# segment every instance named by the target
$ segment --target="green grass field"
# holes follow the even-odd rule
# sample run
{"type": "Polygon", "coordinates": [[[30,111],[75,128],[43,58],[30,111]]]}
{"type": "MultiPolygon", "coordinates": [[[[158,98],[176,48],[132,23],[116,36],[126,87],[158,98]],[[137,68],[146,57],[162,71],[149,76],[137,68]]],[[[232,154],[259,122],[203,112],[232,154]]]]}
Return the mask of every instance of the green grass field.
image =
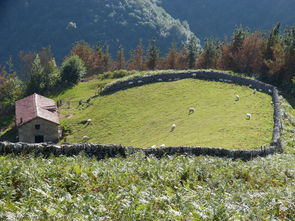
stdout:
{"type": "Polygon", "coordinates": [[[55,97],[55,99],[72,100],[70,108],[61,112],[69,117],[62,122],[73,131],[67,138],[67,142],[74,143],[81,142],[84,135],[90,136],[89,142],[96,143],[129,145],[137,147],[148,147],[153,145],[180,146],[199,146],[222,147],[232,149],[244,149],[255,148],[269,144],[272,135],[273,121],[273,109],[270,96],[259,92],[254,94],[250,88],[224,83],[187,79],[182,81],[157,83],[134,88],[117,92],[111,95],[95,97],[89,107],[77,108],[78,101],[93,96],[98,84],[103,85],[110,80],[100,81],[96,80],[81,84],[55,97]],[[196,108],[196,113],[189,115],[188,113],[189,106],[196,108]],[[90,118],[92,122],[89,126],[80,123],[90,118]],[[252,113],[252,120],[246,120],[246,113],[252,113]],[[177,128],[171,133],[171,124],[176,124],[177,128]],[[235,101],[236,93],[241,97],[240,101],[235,101]]]}

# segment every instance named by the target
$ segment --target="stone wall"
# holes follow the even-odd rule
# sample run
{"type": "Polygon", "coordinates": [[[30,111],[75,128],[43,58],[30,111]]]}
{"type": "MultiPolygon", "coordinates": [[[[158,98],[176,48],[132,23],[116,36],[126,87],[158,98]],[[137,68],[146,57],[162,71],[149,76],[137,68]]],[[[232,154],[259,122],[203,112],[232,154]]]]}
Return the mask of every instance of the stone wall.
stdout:
{"type": "Polygon", "coordinates": [[[198,156],[203,155],[232,158],[235,159],[249,160],[258,157],[262,157],[282,151],[282,147],[281,143],[280,134],[282,126],[281,123],[281,116],[279,96],[278,90],[274,86],[261,82],[257,80],[240,77],[221,72],[197,71],[199,72],[177,73],[165,74],[149,75],[137,77],[123,81],[118,81],[109,85],[102,90],[101,94],[105,95],[113,93],[117,91],[152,83],[165,81],[166,82],[189,78],[193,78],[212,81],[219,81],[241,85],[245,85],[257,90],[271,95],[274,107],[274,124],[272,140],[268,146],[253,150],[229,150],[221,148],[199,147],[168,147],[155,149],[149,148],[145,149],[130,147],[126,147],[118,145],[104,145],[81,143],[83,144],[64,145],[60,146],[47,144],[36,144],[18,143],[0,142],[0,155],[7,154],[32,154],[46,156],[52,155],[57,156],[63,155],[68,156],[72,156],[77,155],[83,152],[88,156],[100,159],[107,157],[125,156],[129,153],[133,153],[139,151],[143,151],[146,156],[153,155],[160,158],[160,157],[168,155],[177,155],[181,154],[198,156]]]}
{"type": "Polygon", "coordinates": [[[195,71],[197,72],[173,73],[158,74],[139,76],[135,77],[131,79],[119,80],[113,83],[108,84],[101,92],[102,96],[103,95],[111,94],[117,91],[126,89],[147,84],[159,82],[164,82],[175,81],[183,79],[194,78],[203,80],[214,81],[219,81],[228,83],[232,83],[240,85],[248,86],[255,89],[260,90],[265,93],[272,94],[273,86],[254,79],[251,79],[238,76],[231,75],[227,73],[222,72],[206,71],[195,71]]]}
{"type": "Polygon", "coordinates": [[[279,142],[272,146],[267,147],[263,147],[259,149],[255,150],[229,150],[221,148],[197,147],[167,147],[154,149],[150,148],[142,148],[126,147],[118,145],[104,145],[84,143],[79,144],[67,145],[61,145],[61,146],[42,143],[44,144],[13,143],[4,142],[0,142],[0,155],[14,154],[19,155],[28,154],[32,154],[36,156],[40,156],[47,157],[52,155],[55,156],[74,156],[83,153],[90,157],[96,157],[97,159],[101,159],[120,156],[125,157],[130,154],[141,151],[147,156],[153,155],[158,158],[165,156],[178,155],[189,155],[198,156],[203,155],[221,157],[246,160],[250,160],[256,157],[263,157],[280,151],[282,147],[278,146],[279,142]]]}
{"type": "Polygon", "coordinates": [[[37,118],[25,124],[18,128],[19,141],[23,142],[34,143],[35,141],[35,136],[43,136],[44,138],[44,142],[54,142],[58,140],[58,125],[54,123],[40,118],[37,118]],[[35,125],[40,125],[40,128],[38,129],[35,128],[35,125]]]}

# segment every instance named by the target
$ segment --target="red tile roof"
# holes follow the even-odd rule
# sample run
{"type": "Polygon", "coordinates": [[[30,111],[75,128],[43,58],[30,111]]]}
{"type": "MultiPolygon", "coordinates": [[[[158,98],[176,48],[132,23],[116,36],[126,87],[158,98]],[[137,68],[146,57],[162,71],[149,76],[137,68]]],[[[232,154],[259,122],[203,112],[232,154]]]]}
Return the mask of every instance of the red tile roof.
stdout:
{"type": "Polygon", "coordinates": [[[56,105],[54,101],[53,100],[37,94],[36,93],[20,100],[16,101],[16,122],[17,126],[20,126],[36,118],[41,118],[57,124],[59,124],[59,118],[56,105]]]}

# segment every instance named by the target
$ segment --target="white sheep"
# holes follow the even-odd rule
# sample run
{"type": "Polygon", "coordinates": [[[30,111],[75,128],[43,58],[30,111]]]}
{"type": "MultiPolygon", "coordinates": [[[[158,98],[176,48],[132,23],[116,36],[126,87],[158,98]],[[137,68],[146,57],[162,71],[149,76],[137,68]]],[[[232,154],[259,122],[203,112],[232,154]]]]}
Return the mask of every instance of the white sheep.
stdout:
{"type": "Polygon", "coordinates": [[[257,90],[255,88],[253,91],[253,94],[256,94],[257,90]]]}
{"type": "Polygon", "coordinates": [[[158,147],[156,145],[152,145],[151,147],[152,149],[156,149],[158,147]]]}
{"type": "Polygon", "coordinates": [[[189,114],[193,114],[195,112],[195,108],[191,107],[189,109],[189,114]]]}
{"type": "Polygon", "coordinates": [[[158,80],[159,81],[163,81],[160,77],[158,80]]]}
{"type": "Polygon", "coordinates": [[[240,96],[238,95],[236,95],[236,101],[239,101],[240,100],[240,96]]]}
{"type": "Polygon", "coordinates": [[[132,85],[134,83],[131,81],[127,84],[132,85]]]}
{"type": "Polygon", "coordinates": [[[272,90],[270,89],[267,90],[269,91],[267,92],[272,93],[272,90]]]}
{"type": "Polygon", "coordinates": [[[90,124],[92,121],[92,119],[87,119],[87,123],[90,124]]]}
{"type": "Polygon", "coordinates": [[[143,82],[142,80],[138,80],[137,83],[139,83],[139,84],[143,82]]]}
{"type": "Polygon", "coordinates": [[[176,124],[172,124],[171,128],[171,132],[175,130],[176,126],[176,124]]]}
{"type": "Polygon", "coordinates": [[[165,144],[161,144],[160,147],[163,148],[167,146],[165,144]]]}
{"type": "Polygon", "coordinates": [[[251,119],[251,115],[252,114],[248,113],[246,115],[247,120],[250,120],[251,119]]]}
{"type": "Polygon", "coordinates": [[[196,77],[196,73],[193,73],[192,76],[195,77],[196,77]]]}
{"type": "Polygon", "coordinates": [[[87,136],[83,136],[83,141],[88,141],[90,138],[87,136]]]}

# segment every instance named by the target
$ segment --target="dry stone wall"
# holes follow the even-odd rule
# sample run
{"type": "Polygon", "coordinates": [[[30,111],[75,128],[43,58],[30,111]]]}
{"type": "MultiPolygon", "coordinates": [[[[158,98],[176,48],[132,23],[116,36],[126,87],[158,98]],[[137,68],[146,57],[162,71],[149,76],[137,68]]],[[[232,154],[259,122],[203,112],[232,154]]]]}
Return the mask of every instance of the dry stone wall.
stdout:
{"type": "Polygon", "coordinates": [[[72,156],[84,153],[88,156],[103,159],[107,157],[113,157],[120,156],[124,157],[129,153],[133,153],[139,151],[143,151],[146,156],[153,155],[159,158],[168,155],[178,155],[182,154],[195,156],[204,155],[220,157],[225,157],[235,159],[249,160],[258,157],[262,157],[282,151],[282,148],[280,135],[282,126],[281,123],[281,116],[279,94],[277,89],[273,86],[254,79],[250,79],[219,72],[197,71],[198,72],[176,73],[172,73],[149,75],[137,77],[123,81],[118,81],[109,85],[102,90],[101,94],[104,95],[115,93],[117,91],[143,85],[162,81],[167,82],[190,78],[213,81],[218,81],[247,86],[257,90],[271,95],[274,107],[274,124],[272,140],[268,146],[253,150],[229,150],[221,148],[201,147],[169,147],[153,149],[151,148],[144,149],[131,147],[126,147],[118,145],[104,145],[83,143],[79,144],[67,145],[35,144],[0,142],[0,155],[11,154],[30,154],[46,156],[52,155],[57,156],[63,155],[68,156],[72,156]]]}

